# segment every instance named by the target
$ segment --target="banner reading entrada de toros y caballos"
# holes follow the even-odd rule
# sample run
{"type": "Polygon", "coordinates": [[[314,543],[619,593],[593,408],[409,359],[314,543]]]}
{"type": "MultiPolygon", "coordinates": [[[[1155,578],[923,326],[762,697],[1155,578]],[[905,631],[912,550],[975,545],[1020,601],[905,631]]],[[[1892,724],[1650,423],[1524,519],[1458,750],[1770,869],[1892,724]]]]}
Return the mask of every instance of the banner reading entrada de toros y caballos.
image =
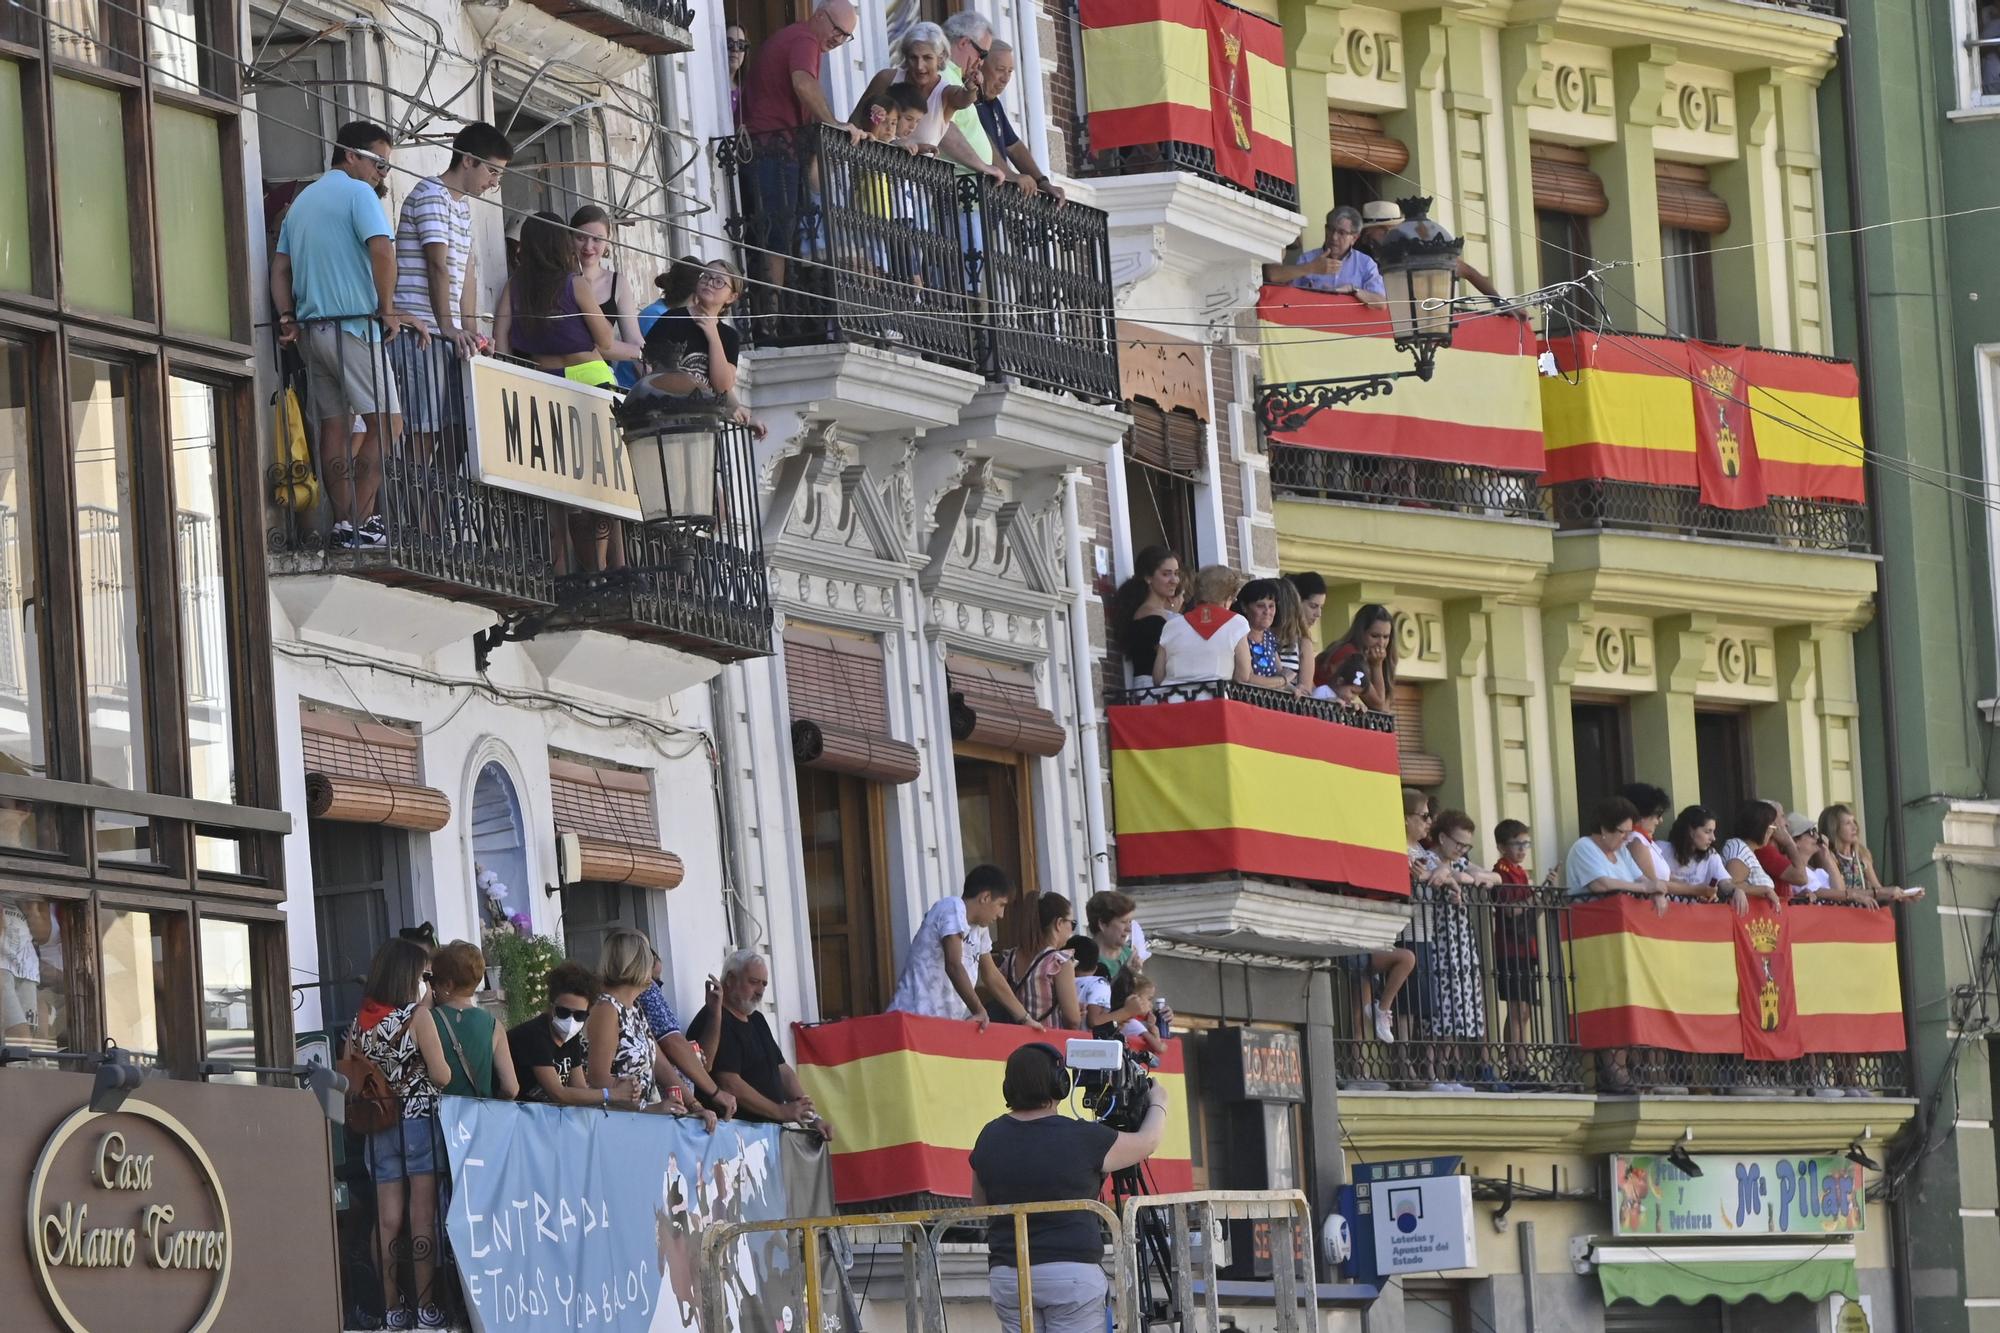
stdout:
{"type": "Polygon", "coordinates": [[[709,1135],[695,1119],[449,1097],[441,1099],[440,1122],[450,1159],[452,1190],[446,1225],[476,1333],[564,1333],[584,1329],[629,1333],[754,1333],[803,1325],[805,1306],[795,1247],[782,1233],[747,1234],[725,1251],[723,1323],[709,1328],[701,1323],[703,1232],[720,1223],[828,1215],[832,1210],[826,1156],[816,1137],[776,1126],[723,1122],[709,1135]]]}
{"type": "Polygon", "coordinates": [[[1786,1060],[1813,1053],[1872,1054],[1905,1049],[1893,912],[1797,904],[1776,913],[1760,901],[1746,918],[1722,904],[1674,903],[1662,918],[1649,901],[1615,893],[1577,903],[1567,916],[1579,1041],[1586,1050],[1644,1046],[1691,1052],[1740,1055],[1759,1060],[1786,1060]]]}

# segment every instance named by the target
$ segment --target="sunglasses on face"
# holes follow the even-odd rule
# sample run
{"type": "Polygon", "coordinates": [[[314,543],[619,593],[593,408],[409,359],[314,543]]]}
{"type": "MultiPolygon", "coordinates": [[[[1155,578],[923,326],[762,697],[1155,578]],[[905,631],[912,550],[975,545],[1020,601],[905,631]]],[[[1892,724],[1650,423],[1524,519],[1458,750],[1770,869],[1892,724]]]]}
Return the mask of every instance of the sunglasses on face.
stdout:
{"type": "Polygon", "coordinates": [[[423,984],[430,985],[433,980],[433,973],[426,971],[421,974],[421,980],[423,984]]]}
{"type": "Polygon", "coordinates": [[[732,53],[744,53],[750,49],[750,43],[746,40],[730,40],[727,44],[727,50],[732,53]]]}
{"type": "Polygon", "coordinates": [[[588,1009],[576,1009],[558,1005],[551,1008],[555,1017],[561,1019],[571,1019],[579,1021],[587,1020],[588,1014],[588,1009]]]}

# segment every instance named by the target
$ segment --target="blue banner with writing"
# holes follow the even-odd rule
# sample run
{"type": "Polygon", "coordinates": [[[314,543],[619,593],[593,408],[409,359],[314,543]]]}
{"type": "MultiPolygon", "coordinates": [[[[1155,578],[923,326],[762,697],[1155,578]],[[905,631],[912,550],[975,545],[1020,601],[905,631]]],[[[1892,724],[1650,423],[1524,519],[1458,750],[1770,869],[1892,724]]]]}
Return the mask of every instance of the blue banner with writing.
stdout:
{"type": "Polygon", "coordinates": [[[830,1173],[817,1137],[772,1126],[722,1122],[711,1135],[695,1120],[650,1114],[446,1097],[438,1114],[452,1169],[446,1228],[476,1333],[563,1333],[584,1329],[616,1333],[737,1333],[803,1327],[806,1321],[796,1239],[769,1233],[748,1233],[724,1251],[722,1320],[713,1328],[702,1324],[701,1248],[704,1229],[719,1223],[828,1215],[832,1211],[830,1173]]]}

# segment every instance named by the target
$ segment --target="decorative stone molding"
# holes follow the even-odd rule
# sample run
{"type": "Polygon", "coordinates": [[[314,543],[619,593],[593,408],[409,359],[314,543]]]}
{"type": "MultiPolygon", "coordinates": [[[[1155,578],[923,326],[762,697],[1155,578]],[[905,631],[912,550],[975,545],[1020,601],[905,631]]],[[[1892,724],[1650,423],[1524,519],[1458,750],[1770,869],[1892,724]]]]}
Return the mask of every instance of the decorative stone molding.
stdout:
{"type": "Polygon", "coordinates": [[[1185,941],[1210,949],[1323,958],[1390,948],[1408,923],[1409,905],[1243,876],[1190,883],[1120,885],[1138,904],[1150,938],[1185,941]]]}

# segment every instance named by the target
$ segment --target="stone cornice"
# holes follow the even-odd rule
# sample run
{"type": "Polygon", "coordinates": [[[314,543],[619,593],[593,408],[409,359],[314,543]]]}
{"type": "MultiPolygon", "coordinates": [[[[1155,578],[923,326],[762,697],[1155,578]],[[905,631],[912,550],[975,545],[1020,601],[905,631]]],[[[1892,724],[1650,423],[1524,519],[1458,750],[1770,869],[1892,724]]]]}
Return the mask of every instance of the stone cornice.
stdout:
{"type": "Polygon", "coordinates": [[[1511,8],[1511,23],[1546,22],[1555,24],[1560,38],[1613,47],[1653,43],[1675,46],[1682,60],[1741,72],[1761,68],[1790,69],[1817,80],[1831,69],[1843,23],[1826,15],[1745,0],[1521,0],[1511,8]]]}
{"type": "Polygon", "coordinates": [[[1587,600],[1604,609],[1657,616],[1677,612],[1705,612],[1755,625],[1778,626],[1805,621],[1854,631],[1872,620],[1877,561],[1872,556],[1608,531],[1582,531],[1556,534],[1554,558],[1544,591],[1544,605],[1587,600]]]}
{"type": "Polygon", "coordinates": [[[1426,592],[1449,597],[1486,593],[1511,600],[1531,600],[1550,564],[1552,529],[1546,524],[1521,520],[1495,519],[1373,505],[1293,499],[1280,494],[1273,503],[1283,566],[1342,571],[1343,582],[1381,582],[1407,593],[1426,592]]]}
{"type": "Polygon", "coordinates": [[[1252,953],[1323,957],[1389,948],[1409,921],[1409,904],[1250,878],[1220,878],[1192,883],[1119,885],[1139,904],[1151,937],[1185,940],[1215,950],[1241,949],[1252,953]]]}

